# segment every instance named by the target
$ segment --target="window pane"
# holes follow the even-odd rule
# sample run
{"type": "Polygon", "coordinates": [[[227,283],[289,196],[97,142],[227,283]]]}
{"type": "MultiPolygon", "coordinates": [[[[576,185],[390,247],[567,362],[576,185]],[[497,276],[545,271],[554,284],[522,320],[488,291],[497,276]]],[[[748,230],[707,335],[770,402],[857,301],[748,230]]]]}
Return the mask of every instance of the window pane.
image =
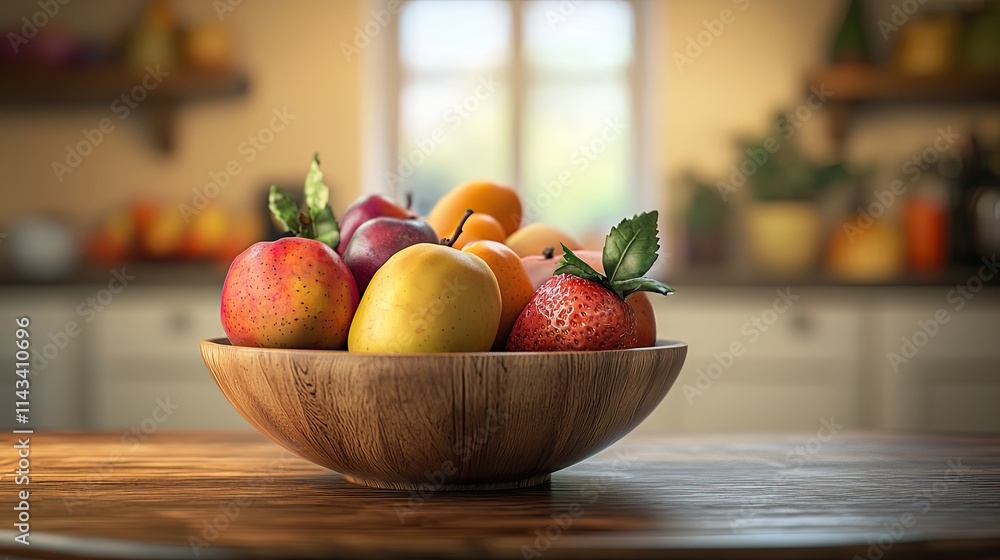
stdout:
{"type": "Polygon", "coordinates": [[[400,183],[396,192],[413,192],[415,210],[425,215],[440,197],[459,183],[477,179],[486,179],[507,182],[512,180],[511,128],[509,114],[509,93],[505,84],[489,74],[453,80],[424,79],[411,81],[401,92],[399,157],[396,168],[386,179],[386,188],[392,190],[400,183]]]}
{"type": "Polygon", "coordinates": [[[524,7],[524,52],[529,65],[551,70],[581,70],[618,68],[628,64],[633,54],[633,31],[631,6],[623,0],[600,0],[581,2],[570,2],[563,0],[540,0],[526,3],[524,7]]]}
{"type": "Polygon", "coordinates": [[[493,68],[505,65],[509,59],[511,28],[511,11],[509,3],[504,1],[488,1],[466,2],[431,0],[407,1],[401,12],[399,21],[400,33],[400,60],[411,70],[443,70],[493,68]]]}
{"type": "Polygon", "coordinates": [[[610,80],[586,84],[542,83],[529,91],[523,148],[524,173],[521,188],[525,205],[525,222],[538,221],[548,223],[584,238],[603,235],[624,216],[636,210],[635,191],[631,175],[633,127],[627,82],[610,80]]]}

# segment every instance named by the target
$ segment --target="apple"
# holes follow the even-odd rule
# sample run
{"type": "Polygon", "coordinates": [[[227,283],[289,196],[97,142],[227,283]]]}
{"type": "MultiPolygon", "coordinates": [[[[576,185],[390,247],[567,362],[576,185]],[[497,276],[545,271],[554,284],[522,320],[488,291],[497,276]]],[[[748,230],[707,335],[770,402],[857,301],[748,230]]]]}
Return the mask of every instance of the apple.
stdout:
{"type": "Polygon", "coordinates": [[[409,210],[398,205],[390,198],[384,195],[368,195],[360,198],[350,205],[341,217],[339,222],[340,232],[340,240],[336,249],[339,254],[343,255],[346,250],[353,235],[362,224],[372,219],[380,217],[403,218],[413,218],[417,216],[409,210]]]}

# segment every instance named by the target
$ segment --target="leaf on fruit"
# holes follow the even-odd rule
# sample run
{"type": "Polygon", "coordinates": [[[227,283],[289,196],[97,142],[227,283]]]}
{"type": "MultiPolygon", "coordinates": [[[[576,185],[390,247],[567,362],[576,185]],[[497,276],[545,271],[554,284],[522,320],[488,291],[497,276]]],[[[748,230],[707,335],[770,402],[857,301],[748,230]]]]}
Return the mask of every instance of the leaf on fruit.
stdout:
{"type": "Polygon", "coordinates": [[[605,283],[605,278],[588,264],[573,253],[569,248],[562,244],[564,253],[556,269],[553,274],[571,274],[586,279],[598,282],[605,283]]]}
{"type": "Polygon", "coordinates": [[[330,207],[326,205],[314,219],[313,224],[315,231],[315,239],[324,243],[335,249],[340,241],[340,236],[339,225],[330,207]]]}
{"type": "Polygon", "coordinates": [[[608,280],[612,284],[643,276],[652,266],[657,258],[658,244],[657,218],[659,213],[655,210],[622,220],[606,237],[602,260],[608,280]]]}
{"type": "Polygon", "coordinates": [[[613,228],[606,238],[602,258],[605,274],[600,274],[563,244],[564,254],[554,274],[567,273],[600,283],[617,294],[623,300],[632,293],[638,291],[647,291],[666,295],[674,292],[673,288],[657,280],[642,276],[650,269],[657,258],[658,242],[657,211],[651,211],[623,220],[613,228]]]}
{"type": "Polygon", "coordinates": [[[305,202],[309,212],[310,218],[315,222],[323,211],[328,208],[329,198],[329,187],[323,182],[323,174],[319,167],[319,160],[318,153],[315,153],[310,169],[306,177],[304,186],[305,202]]]}
{"type": "Polygon", "coordinates": [[[268,202],[269,208],[272,214],[285,231],[290,231],[296,234],[300,234],[300,226],[298,218],[299,214],[298,206],[294,199],[285,191],[276,185],[271,185],[269,193],[268,202]]]}
{"type": "Polygon", "coordinates": [[[626,297],[634,292],[641,291],[655,292],[664,295],[672,294],[675,290],[669,286],[655,279],[644,277],[639,277],[617,282],[615,284],[615,291],[626,297]]]}

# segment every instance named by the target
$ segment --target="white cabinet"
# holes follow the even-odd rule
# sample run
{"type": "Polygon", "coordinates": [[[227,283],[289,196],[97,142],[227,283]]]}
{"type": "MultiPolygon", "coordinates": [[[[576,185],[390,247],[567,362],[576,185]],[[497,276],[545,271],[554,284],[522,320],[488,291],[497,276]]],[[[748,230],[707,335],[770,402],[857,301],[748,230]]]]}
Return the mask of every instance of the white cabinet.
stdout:
{"type": "Polygon", "coordinates": [[[768,431],[815,431],[827,419],[848,429],[969,430],[1000,430],[1000,292],[983,291],[959,309],[948,288],[790,288],[799,298],[784,312],[775,311],[776,292],[765,288],[683,288],[675,297],[653,297],[660,337],[688,341],[689,355],[679,379],[660,407],[637,430],[641,432],[768,431]],[[733,357],[730,347],[737,343],[744,353],[733,357]],[[915,345],[904,351],[904,338],[915,345]]]}
{"type": "MultiPolygon", "coordinates": [[[[984,290],[959,310],[948,298],[949,288],[794,288],[790,291],[747,287],[682,287],[675,297],[652,296],[660,337],[688,341],[689,354],[679,378],[665,400],[637,430],[645,433],[771,431],[816,431],[827,421],[853,429],[1000,430],[1000,290],[984,290]],[[910,358],[903,351],[904,338],[919,346],[910,358]],[[948,323],[929,326],[942,309],[948,313],[948,323]],[[907,359],[902,363],[890,361],[893,352],[907,359]]],[[[46,287],[4,287],[0,303],[10,340],[0,346],[0,359],[14,363],[13,318],[26,314],[31,318],[32,348],[44,365],[31,380],[31,420],[36,428],[97,428],[147,433],[160,429],[251,428],[226,401],[204,365],[197,345],[201,339],[224,336],[218,316],[220,286],[154,287],[133,284],[93,313],[86,306],[102,286],[46,287]]],[[[0,379],[8,403],[13,403],[14,371],[7,367],[0,379]]],[[[12,406],[0,411],[0,429],[15,428],[12,406]]]]}
{"type": "Polygon", "coordinates": [[[94,339],[94,390],[92,424],[99,428],[136,428],[147,431],[161,428],[250,428],[249,424],[238,415],[215,384],[200,355],[199,344],[200,339],[225,336],[219,318],[220,289],[214,288],[152,288],[134,287],[124,293],[97,318],[94,339]]]}
{"type": "Polygon", "coordinates": [[[638,430],[651,433],[664,432],[814,430],[830,417],[850,427],[860,427],[864,419],[863,381],[861,367],[861,310],[836,292],[792,287],[778,290],[750,288],[729,289],[711,288],[685,289],[671,297],[653,297],[659,338],[684,340],[690,346],[683,372],[662,404],[638,430]]]}
{"type": "Polygon", "coordinates": [[[87,314],[77,314],[77,307],[83,301],[72,294],[42,289],[29,290],[6,290],[0,300],[0,316],[7,323],[1,331],[7,336],[0,346],[0,358],[4,365],[0,388],[5,395],[2,401],[5,405],[0,412],[0,429],[25,428],[16,422],[14,409],[15,373],[15,318],[29,317],[31,364],[29,378],[29,428],[63,428],[81,425],[84,420],[84,401],[80,396],[86,394],[84,362],[88,347],[86,342],[90,325],[86,322],[87,314]]]}
{"type": "Polygon", "coordinates": [[[1000,300],[994,293],[981,293],[966,302],[949,296],[949,288],[893,294],[873,306],[878,337],[870,359],[883,405],[878,423],[888,428],[911,429],[1000,431],[1000,300]]]}

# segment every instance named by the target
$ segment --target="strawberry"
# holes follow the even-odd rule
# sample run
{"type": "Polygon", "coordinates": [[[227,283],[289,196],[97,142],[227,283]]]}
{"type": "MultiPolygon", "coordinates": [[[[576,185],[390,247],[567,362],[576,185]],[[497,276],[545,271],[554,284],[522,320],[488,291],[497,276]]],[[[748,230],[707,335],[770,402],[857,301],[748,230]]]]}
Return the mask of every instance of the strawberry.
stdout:
{"type": "Polygon", "coordinates": [[[507,341],[506,350],[514,351],[602,350],[634,348],[638,346],[635,311],[624,301],[627,296],[636,291],[651,291],[668,295],[675,290],[656,280],[643,277],[655,261],[659,249],[656,222],[658,213],[653,211],[624,220],[611,230],[606,240],[601,260],[608,275],[599,273],[563,245],[564,254],[554,276],[540,286],[517,319],[507,341]]]}

